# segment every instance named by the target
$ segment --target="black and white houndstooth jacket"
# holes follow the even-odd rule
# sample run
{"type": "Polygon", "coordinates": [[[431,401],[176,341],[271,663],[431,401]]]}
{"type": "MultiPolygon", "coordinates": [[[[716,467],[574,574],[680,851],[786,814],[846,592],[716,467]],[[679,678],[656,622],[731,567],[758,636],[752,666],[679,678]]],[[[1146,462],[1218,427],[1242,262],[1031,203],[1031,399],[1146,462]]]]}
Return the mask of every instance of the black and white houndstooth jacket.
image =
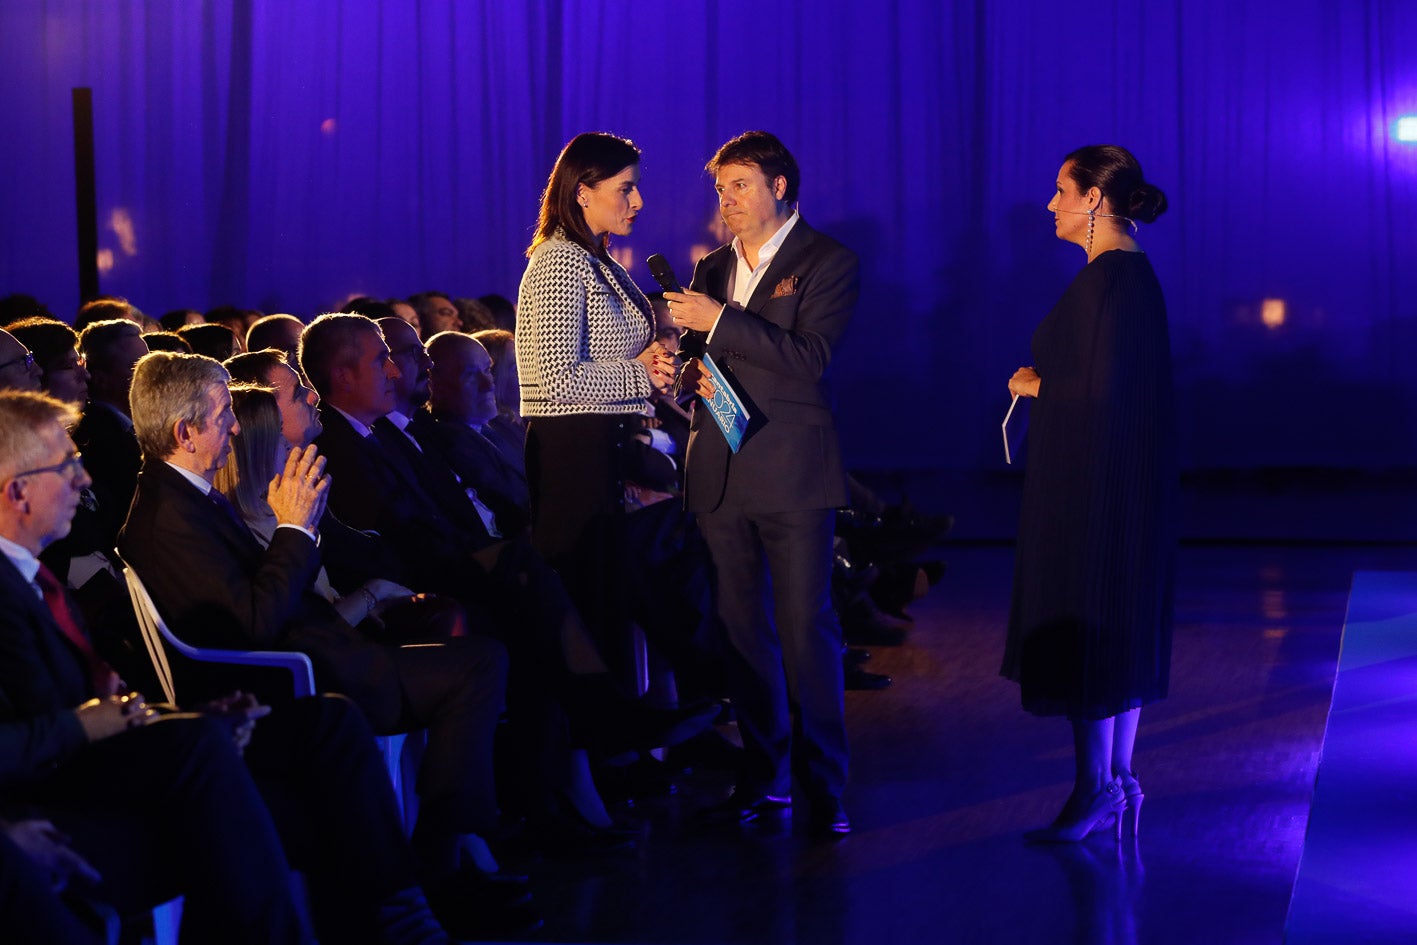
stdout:
{"type": "Polygon", "coordinates": [[[612,260],[602,260],[558,233],[533,251],[519,288],[515,346],[519,372],[522,417],[555,416],[586,413],[616,414],[645,412],[652,389],[647,369],[634,358],[644,350],[652,335],[653,315],[648,301],[622,266],[612,260]]]}

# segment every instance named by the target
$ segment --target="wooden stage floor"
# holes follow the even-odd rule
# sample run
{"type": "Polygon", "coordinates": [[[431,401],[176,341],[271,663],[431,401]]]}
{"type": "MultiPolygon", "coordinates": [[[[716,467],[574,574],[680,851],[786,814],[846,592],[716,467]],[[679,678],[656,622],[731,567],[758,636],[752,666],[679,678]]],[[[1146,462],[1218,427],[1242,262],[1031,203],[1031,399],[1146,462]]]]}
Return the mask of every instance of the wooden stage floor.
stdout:
{"type": "Polygon", "coordinates": [[[690,812],[723,796],[725,781],[711,770],[678,777],[678,794],[640,804],[627,814],[643,823],[643,841],[630,853],[507,865],[529,871],[547,923],[534,941],[668,943],[1087,943],[1091,945],[1262,945],[1281,942],[1307,821],[1351,577],[1355,570],[1417,570],[1417,548],[1410,546],[1187,546],[1182,548],[1171,698],[1144,710],[1135,763],[1147,794],[1138,846],[1119,851],[1107,837],[1053,848],[1026,846],[1020,834],[1049,820],[1069,791],[1072,742],[1065,722],[1032,718],[1019,710],[1016,687],[997,676],[1009,591],[1011,548],[981,545],[941,548],[950,570],[931,595],[914,605],[915,626],[905,646],[876,649],[868,668],[893,675],[895,684],[883,692],[847,693],[853,776],[846,800],[856,831],[837,845],[812,844],[783,825],[710,835],[691,823],[690,812]]]}

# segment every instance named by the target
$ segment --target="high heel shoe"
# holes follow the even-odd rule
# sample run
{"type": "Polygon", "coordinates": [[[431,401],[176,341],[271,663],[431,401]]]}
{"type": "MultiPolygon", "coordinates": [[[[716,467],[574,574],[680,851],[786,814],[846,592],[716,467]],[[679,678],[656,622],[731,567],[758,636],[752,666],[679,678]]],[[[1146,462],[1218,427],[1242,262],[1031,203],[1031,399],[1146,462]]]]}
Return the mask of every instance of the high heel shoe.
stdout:
{"type": "Polygon", "coordinates": [[[1120,778],[1114,778],[1103,786],[1091,799],[1086,810],[1075,819],[1026,833],[1025,838],[1028,842],[1041,843],[1078,842],[1094,831],[1111,828],[1117,840],[1121,840],[1122,816],[1126,808],[1126,799],[1120,778]]]}
{"type": "Polygon", "coordinates": [[[1138,836],[1140,809],[1145,796],[1134,772],[1127,771],[1121,774],[1119,778],[1125,797],[1125,810],[1121,820],[1129,826],[1130,836],[1134,839],[1138,836]]]}

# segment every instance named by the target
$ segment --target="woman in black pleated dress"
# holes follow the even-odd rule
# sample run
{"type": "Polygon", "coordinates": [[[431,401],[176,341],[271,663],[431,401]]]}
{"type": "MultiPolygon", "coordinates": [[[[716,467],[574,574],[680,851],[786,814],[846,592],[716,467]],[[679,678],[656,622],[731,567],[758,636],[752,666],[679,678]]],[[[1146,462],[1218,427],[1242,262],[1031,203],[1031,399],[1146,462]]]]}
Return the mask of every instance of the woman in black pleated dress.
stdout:
{"type": "Polygon", "coordinates": [[[1167,695],[1171,643],[1177,478],[1170,352],[1164,300],[1156,275],[1134,238],[1137,222],[1150,223],[1166,209],[1165,194],[1145,181],[1136,158],[1119,146],[1089,146],[1066,156],[1050,204],[1058,237],[1083,247],[1089,261],[1032,336],[1033,367],[1020,368],[1008,382],[1011,393],[1036,399],[1031,414],[1013,596],[1003,674],[1019,683],[1025,710],[1040,716],[1067,716],[1073,727],[1077,768],[1075,787],[1053,825],[1028,835],[1038,841],[1078,841],[1094,830],[1136,830],[1143,793],[1131,765],[1140,707],[1167,695]]]}

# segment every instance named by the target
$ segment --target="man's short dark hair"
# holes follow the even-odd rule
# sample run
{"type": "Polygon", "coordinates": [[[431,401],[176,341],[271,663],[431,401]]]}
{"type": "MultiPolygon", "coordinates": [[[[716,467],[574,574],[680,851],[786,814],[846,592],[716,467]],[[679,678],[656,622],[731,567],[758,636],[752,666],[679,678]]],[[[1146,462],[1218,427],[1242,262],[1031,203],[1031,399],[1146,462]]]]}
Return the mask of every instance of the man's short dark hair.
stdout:
{"type": "Polygon", "coordinates": [[[234,381],[249,384],[268,385],[272,374],[278,366],[294,367],[288,361],[284,351],[274,348],[266,348],[235,355],[223,362],[234,381]]]}
{"type": "Polygon", "coordinates": [[[42,370],[47,374],[64,355],[78,346],[78,336],[70,326],[56,319],[32,316],[16,321],[8,326],[7,330],[33,353],[42,370]]]}
{"type": "Polygon", "coordinates": [[[141,336],[141,330],[136,323],[123,319],[109,319],[88,324],[79,334],[79,350],[84,357],[90,371],[109,371],[112,367],[113,350],[126,336],[141,336]]]}
{"type": "Polygon", "coordinates": [[[181,353],[192,353],[192,347],[190,343],[175,331],[165,331],[145,332],[142,336],[148,347],[149,351],[167,351],[181,353]]]}
{"type": "Polygon", "coordinates": [[[283,346],[275,343],[282,340],[281,333],[282,326],[294,322],[303,332],[304,324],[299,318],[289,314],[278,313],[261,317],[252,324],[245,334],[246,349],[254,351],[275,347],[283,350],[283,346]]]}
{"type": "Polygon", "coordinates": [[[353,364],[357,356],[359,339],[364,332],[372,332],[383,338],[378,324],[364,316],[350,313],[333,313],[320,316],[307,326],[302,335],[299,353],[300,367],[314,389],[321,398],[328,398],[334,368],[353,364]]]}
{"type": "Polygon", "coordinates": [[[190,345],[193,352],[211,358],[220,362],[241,350],[240,338],[227,324],[209,323],[187,325],[178,330],[177,334],[190,345]]]}
{"type": "Polygon", "coordinates": [[[712,176],[716,176],[721,167],[727,165],[759,166],[770,185],[779,175],[786,179],[785,202],[791,204],[796,202],[800,180],[800,172],[794,157],[776,136],[764,131],[748,131],[723,144],[706,165],[705,169],[712,176]]]}
{"type": "Polygon", "coordinates": [[[137,324],[132,317],[132,306],[122,297],[105,295],[94,299],[82,305],[78,311],[74,324],[75,330],[82,333],[91,325],[106,321],[125,320],[137,324]]]}

